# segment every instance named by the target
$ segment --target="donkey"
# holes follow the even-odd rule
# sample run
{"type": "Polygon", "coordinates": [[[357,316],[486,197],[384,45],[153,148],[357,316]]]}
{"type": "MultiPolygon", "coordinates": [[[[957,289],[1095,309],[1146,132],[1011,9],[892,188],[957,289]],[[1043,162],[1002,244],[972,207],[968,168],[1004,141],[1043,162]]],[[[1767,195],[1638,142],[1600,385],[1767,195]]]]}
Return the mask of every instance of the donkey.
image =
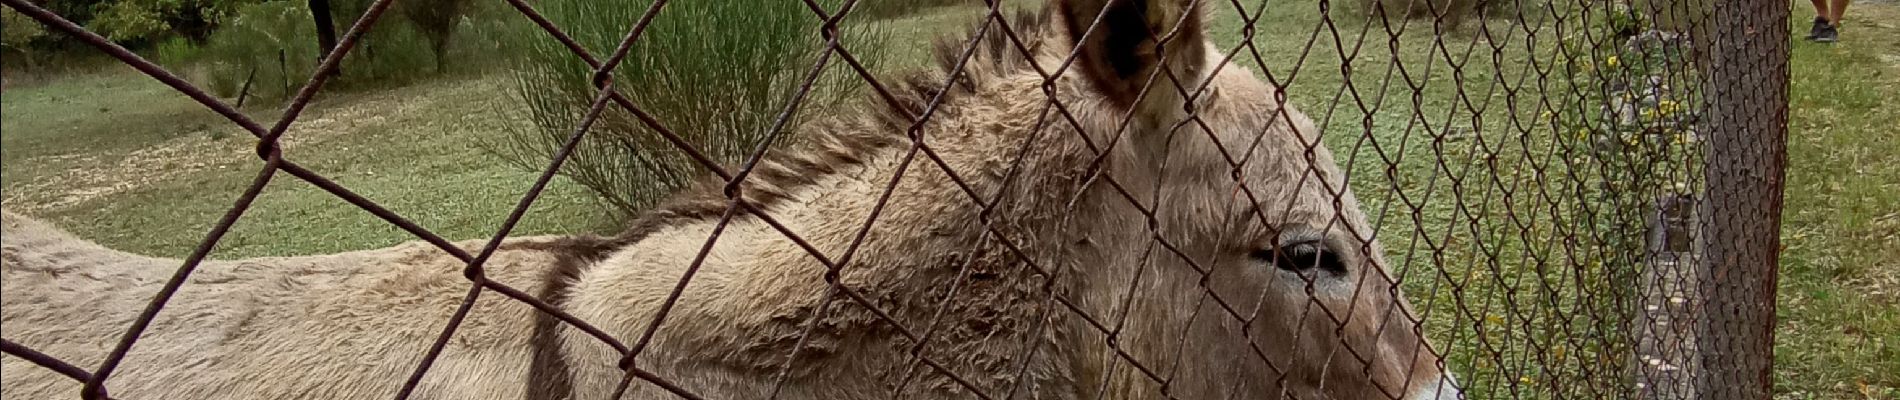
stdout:
{"type": "MultiPolygon", "coordinates": [[[[422,399],[784,398],[789,399],[949,398],[1120,399],[1458,399],[1461,395],[1386,270],[1379,244],[1313,123],[1250,72],[1229,62],[1207,41],[1196,0],[1061,0],[982,31],[979,42],[939,45],[940,68],[896,81],[861,111],[807,123],[794,149],[770,154],[732,191],[719,181],[684,191],[644,214],[618,235],[510,238],[486,264],[489,278],[534,294],[629,347],[622,353],[589,332],[494,293],[483,294],[413,394],[422,399]]],[[[460,262],[427,245],[412,243],[385,249],[329,255],[206,262],[169,304],[106,385],[117,399],[393,398],[468,290],[460,262]]],[[[5,215],[2,338],[85,366],[96,365],[177,262],[109,250],[22,216],[5,215]]],[[[75,396],[79,383],[8,356],[2,397],[28,399],[75,396]]]]}

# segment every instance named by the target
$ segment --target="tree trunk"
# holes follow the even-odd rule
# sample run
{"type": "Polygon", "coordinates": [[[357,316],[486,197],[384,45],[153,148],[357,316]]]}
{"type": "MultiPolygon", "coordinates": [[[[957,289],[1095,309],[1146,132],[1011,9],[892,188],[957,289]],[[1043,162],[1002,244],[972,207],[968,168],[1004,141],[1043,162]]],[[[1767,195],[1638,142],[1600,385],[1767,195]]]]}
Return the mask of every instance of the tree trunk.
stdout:
{"type": "Polygon", "coordinates": [[[1707,40],[1705,98],[1708,109],[1705,176],[1707,198],[1698,217],[1705,252],[1701,253],[1702,319],[1697,339],[1702,370],[1698,377],[1701,400],[1767,400],[1771,398],[1777,276],[1788,114],[1790,5],[1786,0],[1736,0],[1715,2],[1707,40]]]}
{"type": "Polygon", "coordinates": [[[443,74],[446,70],[446,56],[448,37],[431,37],[431,43],[432,53],[434,57],[435,67],[436,74],[443,74]]]}
{"type": "MultiPolygon", "coordinates": [[[[308,4],[314,20],[316,29],[319,49],[319,60],[327,58],[337,45],[337,37],[329,0],[309,0],[308,4]]],[[[341,75],[341,65],[335,70],[334,75],[341,75]]]]}

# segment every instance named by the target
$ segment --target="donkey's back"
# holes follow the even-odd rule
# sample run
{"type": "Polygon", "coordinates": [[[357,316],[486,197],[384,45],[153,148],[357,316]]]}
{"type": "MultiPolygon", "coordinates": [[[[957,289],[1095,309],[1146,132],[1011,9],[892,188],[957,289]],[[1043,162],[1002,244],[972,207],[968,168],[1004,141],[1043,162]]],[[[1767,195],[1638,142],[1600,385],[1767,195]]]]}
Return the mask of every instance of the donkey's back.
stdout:
{"type": "MultiPolygon", "coordinates": [[[[165,399],[390,398],[404,385],[469,289],[459,260],[424,243],[410,243],[384,249],[315,256],[204,262],[163,309],[109,380],[114,398],[165,399]]],[[[90,370],[104,361],[122,335],[182,262],[111,250],[23,216],[5,213],[0,245],[0,315],[0,337],[90,370]]],[[[520,399],[531,360],[532,308],[491,292],[484,294],[422,384],[415,398],[520,399]],[[454,373],[475,370],[513,372],[491,376],[454,373]]],[[[557,264],[570,241],[551,238],[511,239],[487,264],[490,278],[531,293],[541,290],[543,271],[557,264]]],[[[0,399],[73,398],[82,388],[78,382],[15,357],[4,357],[0,399]]],[[[459,243],[473,253],[481,242],[459,243]]]]}

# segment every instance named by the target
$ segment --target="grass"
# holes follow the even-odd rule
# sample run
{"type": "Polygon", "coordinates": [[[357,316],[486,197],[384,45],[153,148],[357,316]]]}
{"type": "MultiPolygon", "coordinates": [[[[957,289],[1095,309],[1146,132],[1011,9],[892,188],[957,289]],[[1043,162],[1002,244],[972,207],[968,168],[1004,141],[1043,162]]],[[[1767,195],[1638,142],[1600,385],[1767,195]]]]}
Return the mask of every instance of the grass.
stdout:
{"type": "MultiPolygon", "coordinates": [[[[1850,8],[1842,41],[1832,46],[1798,42],[1793,48],[1788,182],[1783,229],[1784,250],[1778,313],[1782,321],[1777,332],[1777,385],[1787,399],[1900,399],[1900,137],[1895,128],[1900,119],[1900,46],[1900,4],[1868,2],[1850,8]]],[[[1809,16],[1805,5],[1796,5],[1794,27],[1805,27],[1809,16]]]]}
{"type": "MultiPolygon", "coordinates": [[[[254,177],[259,166],[248,134],[148,78],[124,73],[79,77],[49,85],[8,89],[4,104],[6,207],[48,219],[76,233],[128,251],[161,256],[184,256],[254,177]],[[100,111],[73,114],[66,110],[100,111]]],[[[499,134],[510,121],[497,108],[506,91],[499,81],[455,80],[424,84],[386,92],[335,94],[318,101],[286,135],[286,156],[445,236],[460,239],[490,236],[535,175],[499,161],[476,143],[499,134]]],[[[412,238],[358,209],[286,174],[279,174],[250,211],[223,242],[216,256],[225,258],[324,253],[389,246],[412,238]]],[[[557,180],[518,231],[523,234],[565,232],[595,228],[590,197],[576,187],[557,180]]],[[[250,110],[251,117],[269,122],[276,110],[250,110]]]]}
{"type": "Polygon", "coordinates": [[[145,77],[115,70],[87,74],[47,82],[42,85],[9,89],[5,96],[4,135],[0,135],[0,161],[7,167],[0,171],[0,179],[12,183],[35,180],[47,174],[82,167],[72,162],[78,155],[127,153],[153,143],[209,130],[212,113],[193,103],[180,94],[145,77]],[[83,154],[73,149],[86,149],[83,154]]]}
{"type": "MultiPolygon", "coordinates": [[[[1586,359],[1585,354],[1614,351],[1585,324],[1603,316],[1581,282],[1602,282],[1608,276],[1562,277],[1545,269],[1601,268],[1605,258],[1556,245],[1560,238],[1591,234],[1557,221],[1588,215],[1577,199],[1540,200],[1540,191],[1563,190],[1538,174],[1591,170],[1546,155],[1568,150],[1541,128],[1521,126],[1547,107],[1538,92],[1563,90],[1561,77],[1543,78],[1565,61],[1594,55],[1560,53],[1549,40],[1524,40],[1541,20],[1522,25],[1490,20],[1488,38],[1471,30],[1434,35],[1430,26],[1413,22],[1395,43],[1378,27],[1340,13],[1327,25],[1310,5],[1273,4],[1255,25],[1252,44],[1236,62],[1287,86],[1291,102],[1324,125],[1327,144],[1351,171],[1352,181],[1415,302],[1428,310],[1433,338],[1456,350],[1450,365],[1484,398],[1609,397],[1618,381],[1575,386],[1570,380],[1624,361],[1586,359]]],[[[1845,42],[1831,46],[1796,43],[1777,352],[1778,399],[1900,399],[1900,235],[1900,138],[1891,131],[1899,119],[1900,53],[1900,27],[1900,5],[1870,2],[1851,9],[1845,42]]],[[[44,218],[113,247],[152,255],[179,256],[187,252],[256,172],[248,135],[148,79],[119,70],[8,88],[0,107],[5,116],[0,148],[6,207],[44,218]]],[[[478,145],[528,121],[502,109],[509,100],[504,79],[476,77],[445,80],[380,92],[327,94],[292,128],[286,155],[454,240],[489,236],[534,176],[489,154],[478,145]]],[[[380,247],[411,239],[408,235],[290,176],[279,176],[215,254],[220,258],[321,253],[380,247]]],[[[522,234],[601,230],[598,208],[584,188],[559,178],[518,231],[522,234]]],[[[971,8],[945,8],[912,15],[891,26],[899,35],[892,61],[909,66],[926,58],[925,37],[966,25],[971,8]]],[[[1240,16],[1230,10],[1217,12],[1209,27],[1225,51],[1242,41],[1240,16]]],[[[272,120],[276,109],[247,110],[259,120],[272,120]]],[[[1796,11],[1796,27],[1805,26],[1805,13],[1796,11]]]]}

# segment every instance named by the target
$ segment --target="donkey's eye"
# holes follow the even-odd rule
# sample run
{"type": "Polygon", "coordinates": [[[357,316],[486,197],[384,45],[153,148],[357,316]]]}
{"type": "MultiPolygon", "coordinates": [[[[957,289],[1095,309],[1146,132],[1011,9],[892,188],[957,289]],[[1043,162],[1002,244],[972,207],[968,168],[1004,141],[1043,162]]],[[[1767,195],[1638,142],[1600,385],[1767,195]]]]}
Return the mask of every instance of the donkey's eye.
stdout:
{"type": "Polygon", "coordinates": [[[1255,250],[1251,256],[1257,260],[1271,263],[1276,267],[1283,270],[1303,273],[1308,271],[1319,270],[1335,273],[1344,273],[1345,269],[1340,257],[1326,246],[1324,242],[1317,240],[1310,240],[1290,243],[1275,248],[1255,250]]]}

